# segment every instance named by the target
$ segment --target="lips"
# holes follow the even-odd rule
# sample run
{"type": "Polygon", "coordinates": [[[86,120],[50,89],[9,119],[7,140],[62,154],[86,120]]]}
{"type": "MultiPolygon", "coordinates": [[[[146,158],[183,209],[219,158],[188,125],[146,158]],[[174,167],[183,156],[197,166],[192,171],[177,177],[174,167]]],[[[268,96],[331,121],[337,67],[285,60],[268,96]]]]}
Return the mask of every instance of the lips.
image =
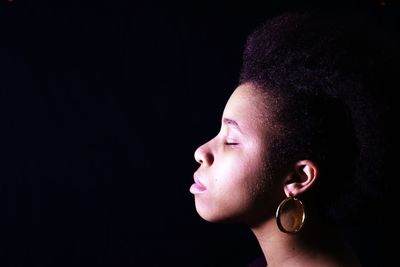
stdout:
{"type": "Polygon", "coordinates": [[[194,182],[191,186],[190,188],[190,192],[193,194],[198,194],[203,192],[207,190],[206,186],[201,183],[198,178],[197,175],[194,175],[194,182]]]}

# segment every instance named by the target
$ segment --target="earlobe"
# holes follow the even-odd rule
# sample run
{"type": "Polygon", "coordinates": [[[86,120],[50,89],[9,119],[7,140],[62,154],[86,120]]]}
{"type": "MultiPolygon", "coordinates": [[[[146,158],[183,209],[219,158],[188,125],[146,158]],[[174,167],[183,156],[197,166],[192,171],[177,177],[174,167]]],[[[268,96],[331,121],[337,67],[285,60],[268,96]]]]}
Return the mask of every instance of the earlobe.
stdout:
{"type": "Polygon", "coordinates": [[[302,160],[295,163],[294,167],[294,171],[286,178],[284,186],[284,191],[287,196],[296,196],[301,194],[307,191],[316,181],[319,176],[319,170],[317,164],[310,160],[302,160]]]}

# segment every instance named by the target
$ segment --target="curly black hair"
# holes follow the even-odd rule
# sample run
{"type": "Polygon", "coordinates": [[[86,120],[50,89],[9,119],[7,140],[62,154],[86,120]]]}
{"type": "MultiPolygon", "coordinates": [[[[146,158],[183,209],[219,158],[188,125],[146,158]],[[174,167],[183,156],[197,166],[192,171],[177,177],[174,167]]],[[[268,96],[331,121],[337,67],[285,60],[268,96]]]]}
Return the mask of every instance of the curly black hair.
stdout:
{"type": "Polygon", "coordinates": [[[292,13],[279,16],[269,20],[249,35],[245,46],[239,84],[251,83],[277,99],[275,107],[277,123],[284,125],[272,143],[271,160],[280,165],[303,159],[311,159],[319,165],[321,174],[315,186],[304,197],[307,206],[316,206],[328,218],[342,221],[350,215],[357,217],[356,211],[369,199],[373,202],[382,196],[380,179],[382,179],[384,145],[382,136],[383,126],[380,117],[382,113],[379,97],[385,85],[382,81],[383,51],[378,44],[377,30],[362,23],[352,23],[334,16],[323,16],[307,13],[292,13]]]}

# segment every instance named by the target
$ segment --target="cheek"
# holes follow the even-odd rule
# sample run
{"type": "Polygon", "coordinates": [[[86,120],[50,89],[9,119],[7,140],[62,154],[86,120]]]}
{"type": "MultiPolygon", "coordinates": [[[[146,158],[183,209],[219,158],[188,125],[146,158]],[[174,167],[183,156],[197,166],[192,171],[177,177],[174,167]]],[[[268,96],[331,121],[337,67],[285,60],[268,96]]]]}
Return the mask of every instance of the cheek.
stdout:
{"type": "Polygon", "coordinates": [[[232,165],[230,169],[224,168],[225,170],[223,172],[225,182],[229,183],[232,186],[237,186],[241,188],[243,187],[246,188],[250,186],[257,178],[256,177],[258,172],[255,168],[255,166],[253,166],[247,162],[246,161],[242,161],[232,165]]]}
{"type": "Polygon", "coordinates": [[[215,179],[215,192],[222,200],[226,199],[229,202],[238,206],[238,207],[249,208],[255,200],[259,198],[266,190],[267,184],[267,179],[264,170],[264,165],[261,159],[256,161],[252,158],[241,157],[241,160],[232,162],[227,161],[221,168],[220,172],[215,179]]]}

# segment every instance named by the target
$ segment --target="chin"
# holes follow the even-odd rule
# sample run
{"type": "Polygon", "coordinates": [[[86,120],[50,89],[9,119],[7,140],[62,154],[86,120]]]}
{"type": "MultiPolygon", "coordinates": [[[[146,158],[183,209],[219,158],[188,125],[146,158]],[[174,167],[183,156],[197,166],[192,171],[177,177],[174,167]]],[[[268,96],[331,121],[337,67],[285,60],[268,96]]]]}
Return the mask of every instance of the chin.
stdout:
{"type": "Polygon", "coordinates": [[[223,211],[221,210],[210,209],[200,205],[196,202],[196,210],[200,217],[206,221],[213,223],[234,223],[239,222],[241,221],[239,217],[240,216],[235,216],[235,214],[231,212],[228,212],[225,208],[223,211]]]}
{"type": "Polygon", "coordinates": [[[221,216],[205,214],[202,214],[198,212],[201,218],[208,222],[213,223],[233,223],[238,222],[238,221],[228,216],[221,216]]]}

